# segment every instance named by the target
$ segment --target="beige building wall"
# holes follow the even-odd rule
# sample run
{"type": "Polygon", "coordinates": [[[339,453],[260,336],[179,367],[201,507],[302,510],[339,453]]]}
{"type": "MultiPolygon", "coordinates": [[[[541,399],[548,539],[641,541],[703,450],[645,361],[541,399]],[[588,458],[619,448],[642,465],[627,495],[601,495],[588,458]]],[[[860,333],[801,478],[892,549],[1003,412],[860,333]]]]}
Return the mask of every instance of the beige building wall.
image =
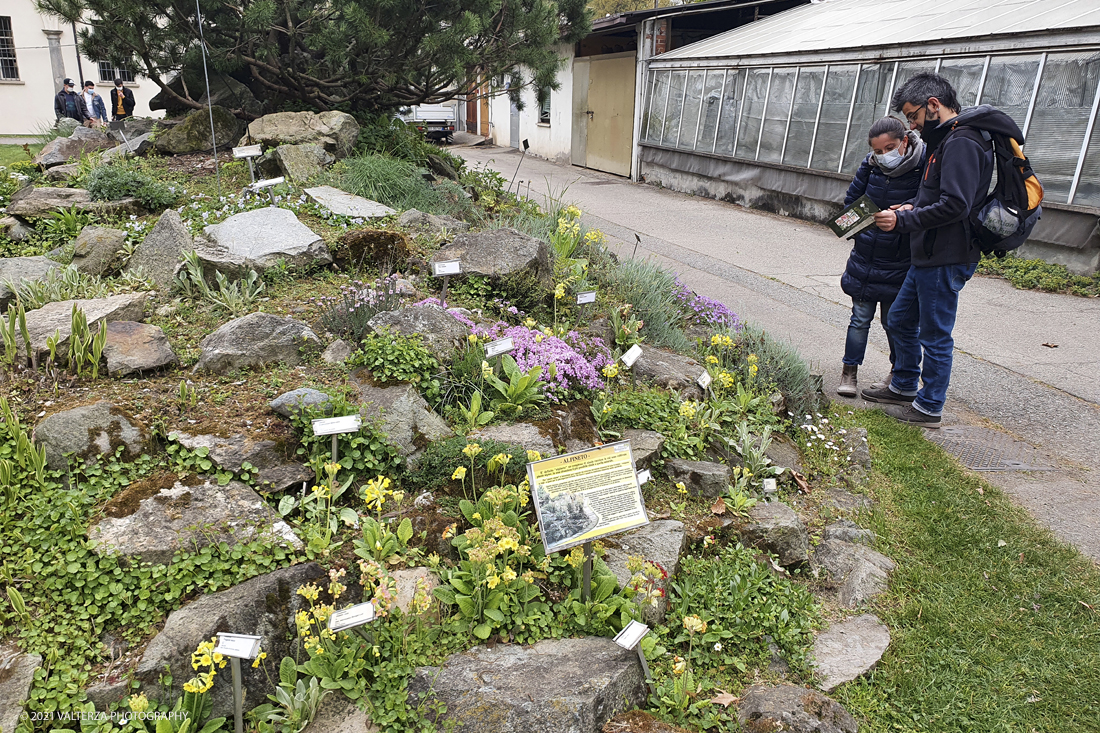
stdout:
{"type": "MultiPolygon", "coordinates": [[[[10,17],[18,71],[18,80],[0,78],[0,143],[23,142],[41,129],[51,127],[55,120],[53,101],[64,77],[72,78],[79,89],[87,78],[93,81],[106,106],[110,105],[109,94],[114,82],[101,80],[97,61],[82,55],[80,59],[83,75],[79,74],[72,25],[54,17],[41,14],[35,9],[33,0],[1,0],[0,5],[0,18],[10,17]]],[[[163,110],[151,115],[148,102],[160,89],[144,77],[135,77],[135,82],[126,84],[134,93],[136,104],[134,115],[163,117],[163,110]]]]}

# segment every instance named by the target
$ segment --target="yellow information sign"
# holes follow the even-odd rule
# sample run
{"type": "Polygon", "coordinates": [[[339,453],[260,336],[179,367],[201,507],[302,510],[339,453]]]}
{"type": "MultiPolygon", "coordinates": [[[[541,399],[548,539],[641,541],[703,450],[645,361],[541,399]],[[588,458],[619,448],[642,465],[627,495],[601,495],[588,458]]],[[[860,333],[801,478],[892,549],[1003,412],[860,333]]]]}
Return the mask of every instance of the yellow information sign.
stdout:
{"type": "Polygon", "coordinates": [[[629,441],[621,441],[603,446],[528,463],[528,475],[541,534],[547,552],[557,552],[600,537],[621,532],[648,524],[648,519],[636,474],[629,441]]]}

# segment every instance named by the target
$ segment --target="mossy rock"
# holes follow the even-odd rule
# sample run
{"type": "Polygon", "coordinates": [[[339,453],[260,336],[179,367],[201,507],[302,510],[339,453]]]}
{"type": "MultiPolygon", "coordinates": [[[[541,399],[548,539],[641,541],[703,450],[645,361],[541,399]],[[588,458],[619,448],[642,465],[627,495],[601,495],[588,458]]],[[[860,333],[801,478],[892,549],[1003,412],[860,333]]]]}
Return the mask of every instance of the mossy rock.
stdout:
{"type": "Polygon", "coordinates": [[[240,138],[244,127],[243,123],[224,107],[215,106],[210,109],[197,110],[188,115],[183,122],[161,134],[156,141],[156,149],[163,154],[177,155],[191,153],[213,151],[215,142],[222,149],[228,149],[240,138]],[[211,114],[213,118],[213,140],[211,136],[211,114]]]}
{"type": "Polygon", "coordinates": [[[335,262],[339,266],[351,265],[356,266],[367,264],[378,266],[388,265],[400,269],[409,258],[412,250],[412,242],[406,234],[397,231],[378,229],[359,229],[346,232],[330,250],[335,262]]]}

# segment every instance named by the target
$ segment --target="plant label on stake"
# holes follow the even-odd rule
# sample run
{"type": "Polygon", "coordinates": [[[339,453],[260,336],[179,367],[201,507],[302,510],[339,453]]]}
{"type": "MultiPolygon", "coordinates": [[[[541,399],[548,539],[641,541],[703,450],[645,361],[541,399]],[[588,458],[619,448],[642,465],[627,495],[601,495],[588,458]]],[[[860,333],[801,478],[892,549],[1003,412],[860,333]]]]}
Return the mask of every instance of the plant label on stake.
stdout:
{"type": "Polygon", "coordinates": [[[638,472],[637,476],[639,485],[642,485],[648,482],[651,478],[651,473],[649,469],[645,469],[638,472]]]}
{"type": "Polygon", "coordinates": [[[636,648],[644,675],[651,692],[655,694],[654,684],[650,680],[650,674],[645,656],[639,642],[650,630],[648,626],[636,620],[633,620],[614,637],[613,641],[622,648],[629,650],[636,648]]]}
{"type": "Polygon", "coordinates": [[[709,371],[704,371],[697,380],[697,384],[707,393],[713,398],[715,396],[709,386],[712,384],[712,377],[709,371]]]}
{"type": "Polygon", "coordinates": [[[243,733],[243,697],[241,685],[240,659],[255,659],[259,652],[261,636],[223,633],[218,633],[217,642],[214,648],[214,653],[221,654],[230,658],[234,704],[235,733],[243,733]]]}
{"type": "Polygon", "coordinates": [[[328,620],[328,626],[331,631],[335,632],[349,630],[375,620],[376,614],[375,608],[372,602],[364,602],[332,613],[328,620]]]}
{"type": "Polygon", "coordinates": [[[444,308],[446,308],[446,297],[449,281],[449,275],[461,274],[461,260],[449,260],[447,261],[437,261],[432,263],[432,268],[433,276],[438,277],[443,277],[443,285],[441,297],[441,302],[444,308]]]}
{"type": "Polygon", "coordinates": [[[594,290],[581,292],[576,295],[576,303],[580,312],[583,317],[586,312],[585,305],[594,303],[596,301],[597,291],[594,290]]]}
{"type": "Polygon", "coordinates": [[[315,436],[332,435],[332,462],[336,463],[338,459],[338,434],[358,432],[361,428],[362,421],[360,415],[354,414],[345,416],[337,417],[316,419],[312,420],[312,428],[315,436]]]}
{"type": "Polygon", "coordinates": [[[632,369],[633,365],[642,354],[642,350],[640,344],[635,344],[629,348],[620,358],[625,367],[631,372],[631,377],[632,385],[636,387],[636,376],[632,369]]]}
{"type": "Polygon", "coordinates": [[[514,350],[514,340],[511,336],[493,341],[486,344],[485,351],[487,358],[494,357],[514,350]]]}

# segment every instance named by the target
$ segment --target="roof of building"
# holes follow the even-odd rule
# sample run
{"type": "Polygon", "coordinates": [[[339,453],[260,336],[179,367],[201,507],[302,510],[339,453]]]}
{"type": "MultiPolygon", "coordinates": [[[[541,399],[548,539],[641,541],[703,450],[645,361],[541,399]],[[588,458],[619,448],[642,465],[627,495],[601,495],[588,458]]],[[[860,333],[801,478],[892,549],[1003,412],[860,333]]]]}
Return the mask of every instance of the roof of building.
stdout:
{"type": "Polygon", "coordinates": [[[873,46],[906,45],[958,39],[967,39],[1057,30],[1067,30],[1100,26],[1100,4],[1094,0],[817,0],[810,5],[800,6],[662,55],[660,60],[712,58],[817,52],[873,46]]]}
{"type": "Polygon", "coordinates": [[[784,0],[708,0],[704,2],[687,3],[680,5],[630,11],[593,20],[593,32],[597,32],[626,25],[634,25],[650,18],[659,16],[663,17],[723,11],[740,7],[765,7],[770,4],[784,0]]]}

